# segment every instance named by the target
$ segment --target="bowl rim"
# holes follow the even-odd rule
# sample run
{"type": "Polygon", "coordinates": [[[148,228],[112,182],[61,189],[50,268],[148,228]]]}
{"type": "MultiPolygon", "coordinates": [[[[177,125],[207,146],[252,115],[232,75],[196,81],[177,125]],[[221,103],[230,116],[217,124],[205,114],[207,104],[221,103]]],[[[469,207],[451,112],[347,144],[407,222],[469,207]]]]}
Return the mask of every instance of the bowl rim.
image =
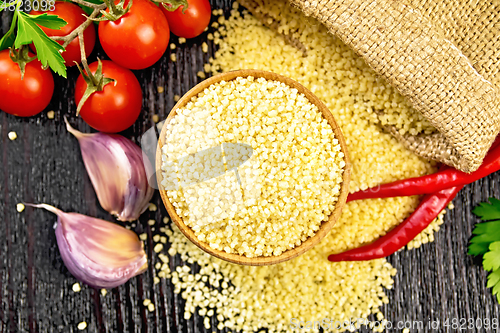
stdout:
{"type": "Polygon", "coordinates": [[[202,250],[220,259],[237,264],[259,266],[277,264],[294,258],[304,253],[321,241],[331,230],[336,222],[340,218],[341,212],[346,203],[349,187],[351,172],[351,165],[344,137],[341,130],[330,111],[322,101],[309,90],[296,81],[283,75],[267,71],[252,69],[243,69],[217,74],[199,83],[182,96],[171,110],[163,125],[158,140],[156,155],[156,175],[161,198],[171,219],[189,240],[202,250]],[[345,164],[339,197],[334,210],[330,215],[327,221],[323,221],[318,231],[298,246],[288,250],[277,256],[262,256],[250,258],[242,255],[229,253],[211,248],[207,243],[198,240],[192,229],[184,223],[175,210],[167,195],[167,191],[162,188],[162,152],[163,140],[166,136],[167,128],[170,121],[175,117],[177,109],[184,107],[192,98],[214,83],[233,80],[239,77],[247,77],[249,76],[282,82],[304,94],[309,101],[316,105],[330,125],[341,147],[344,157],[345,164]]]}

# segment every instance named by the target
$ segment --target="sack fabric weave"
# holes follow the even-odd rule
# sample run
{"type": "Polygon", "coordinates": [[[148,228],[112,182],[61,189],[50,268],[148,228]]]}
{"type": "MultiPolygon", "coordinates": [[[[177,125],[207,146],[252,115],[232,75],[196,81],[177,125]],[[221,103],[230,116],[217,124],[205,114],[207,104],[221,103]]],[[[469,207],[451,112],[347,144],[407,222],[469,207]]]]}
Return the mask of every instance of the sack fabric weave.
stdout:
{"type": "MultiPolygon", "coordinates": [[[[307,15],[315,18],[360,55],[372,69],[382,76],[412,103],[413,107],[423,115],[437,131],[433,134],[401,135],[394,126],[385,127],[408,148],[424,158],[432,159],[445,163],[465,172],[472,172],[478,168],[500,129],[500,0],[289,0],[293,4],[307,15]]],[[[262,8],[258,8],[260,0],[244,0],[240,2],[259,18],[266,11],[262,8]]]]}

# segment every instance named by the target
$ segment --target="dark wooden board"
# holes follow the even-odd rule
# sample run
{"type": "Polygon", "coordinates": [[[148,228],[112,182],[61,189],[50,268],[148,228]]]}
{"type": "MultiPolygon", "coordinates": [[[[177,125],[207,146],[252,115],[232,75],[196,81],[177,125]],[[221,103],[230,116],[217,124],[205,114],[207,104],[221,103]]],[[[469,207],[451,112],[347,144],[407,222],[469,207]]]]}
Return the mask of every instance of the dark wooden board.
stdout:
{"type": "MultiPolygon", "coordinates": [[[[203,319],[196,315],[190,320],[183,320],[183,299],[178,295],[174,295],[172,285],[164,280],[158,285],[153,284],[152,270],[111,291],[104,298],[98,291],[85,287],[77,294],[70,289],[76,281],[63,266],[57,247],[53,227],[55,216],[45,211],[28,209],[21,214],[16,211],[17,202],[46,202],[62,209],[109,219],[109,215],[100,208],[82,162],[77,142],[64,128],[62,118],[66,114],[71,123],[83,131],[90,131],[89,127],[76,116],[73,96],[77,70],[71,67],[67,80],[55,76],[56,91],[47,110],[56,110],[56,119],[49,120],[45,112],[32,118],[22,119],[0,112],[0,282],[0,333],[25,332],[77,332],[76,325],[83,320],[88,323],[87,332],[111,333],[118,332],[211,332],[217,329],[204,330],[203,319]],[[155,312],[149,313],[142,305],[143,298],[150,298],[155,305],[155,312]],[[10,130],[18,133],[18,140],[10,141],[6,135],[10,130]]],[[[500,197],[500,174],[495,174],[464,188],[455,201],[455,209],[446,215],[442,230],[436,234],[436,241],[411,251],[402,251],[388,259],[398,271],[393,289],[387,291],[390,301],[382,310],[390,321],[421,321],[438,320],[499,318],[500,307],[486,286],[487,276],[480,266],[480,262],[467,255],[467,246],[476,218],[471,212],[474,206],[492,196],[500,197]]],[[[215,49],[209,40],[209,54],[201,52],[201,44],[207,37],[200,37],[179,46],[175,51],[178,60],[174,63],[169,60],[170,49],[160,62],[148,69],[136,72],[144,93],[143,111],[138,122],[124,134],[135,140],[153,125],[152,116],[155,112],[164,120],[174,104],[174,94],[181,95],[201,80],[196,76],[215,49]],[[156,86],[165,86],[165,91],[159,94],[156,86]]],[[[166,213],[162,211],[144,214],[136,231],[152,233],[146,222],[150,217],[159,221],[166,213]]],[[[231,0],[217,0],[212,2],[213,8],[225,8],[228,14],[231,0]]],[[[0,14],[2,35],[9,25],[9,13],[0,14]]],[[[90,60],[107,58],[98,45],[90,60]]],[[[454,332],[458,330],[442,327],[431,332],[454,332]]],[[[467,329],[463,332],[494,332],[486,329],[467,329]]],[[[160,200],[157,193],[153,201],[160,207],[160,200]]],[[[150,257],[152,251],[150,242],[146,249],[150,257]]],[[[432,330],[424,329],[415,331],[427,332],[432,330]]]]}

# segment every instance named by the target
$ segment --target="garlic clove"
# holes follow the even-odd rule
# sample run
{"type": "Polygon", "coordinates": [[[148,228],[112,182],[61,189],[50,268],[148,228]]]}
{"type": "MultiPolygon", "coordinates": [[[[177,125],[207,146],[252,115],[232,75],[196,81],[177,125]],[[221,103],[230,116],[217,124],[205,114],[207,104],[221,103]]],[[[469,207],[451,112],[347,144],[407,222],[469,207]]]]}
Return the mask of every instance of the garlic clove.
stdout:
{"type": "Polygon", "coordinates": [[[143,248],[143,244],[135,233],[114,223],[76,213],[67,213],[47,204],[28,205],[30,206],[45,209],[59,216],[55,228],[56,238],[61,256],[67,268],[75,278],[95,288],[113,288],[125,283],[131,278],[144,272],[147,268],[147,257],[143,248]]]}
{"type": "Polygon", "coordinates": [[[153,167],[147,158],[143,159],[142,149],[130,140],[120,135],[115,134],[95,133],[86,134],[74,129],[65,118],[68,131],[78,139],[84,163],[100,203],[104,209],[117,217],[121,221],[132,221],[137,219],[147,208],[155,190],[148,184],[148,175],[153,174],[153,167]]]}

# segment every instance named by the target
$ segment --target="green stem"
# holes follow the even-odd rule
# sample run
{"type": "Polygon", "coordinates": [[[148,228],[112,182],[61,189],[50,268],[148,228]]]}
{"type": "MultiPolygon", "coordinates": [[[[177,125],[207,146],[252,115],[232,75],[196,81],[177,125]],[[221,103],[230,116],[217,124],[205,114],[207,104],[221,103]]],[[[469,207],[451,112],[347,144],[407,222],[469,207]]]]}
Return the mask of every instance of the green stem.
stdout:
{"type": "Polygon", "coordinates": [[[82,65],[84,69],[87,73],[93,84],[93,85],[97,86],[98,82],[94,75],[92,74],[88,65],[88,64],[85,51],[84,39],[84,35],[82,31],[80,31],[78,35],[79,39],[79,43],[81,55],[81,59],[82,65]]]}
{"type": "MultiPolygon", "coordinates": [[[[96,92],[104,90],[104,86],[115,81],[114,79],[105,77],[102,71],[102,64],[99,58],[98,61],[98,67],[93,75],[87,65],[87,66],[84,72],[81,67],[77,64],[78,69],[80,70],[82,76],[87,84],[87,88],[78,105],[77,110],[77,114],[78,116],[84,104],[91,95],[96,92]]],[[[86,66],[86,58],[84,64],[82,60],[82,65],[86,66]]]]}
{"type": "Polygon", "coordinates": [[[27,64],[37,58],[35,57],[37,56],[31,57],[29,57],[28,52],[29,52],[29,48],[25,45],[21,45],[21,47],[17,50],[10,48],[9,53],[9,55],[12,61],[18,64],[19,67],[21,72],[21,79],[24,79],[25,68],[27,64]]]}
{"type": "Polygon", "coordinates": [[[119,4],[115,4],[113,0],[103,0],[109,10],[110,11],[101,10],[101,14],[103,15],[103,18],[97,19],[94,21],[100,21],[104,20],[115,21],[117,20],[127,13],[130,9],[132,5],[133,0],[129,0],[128,4],[125,8],[124,6],[125,0],[120,0],[119,4]]]}
{"type": "Polygon", "coordinates": [[[188,4],[187,0],[153,0],[156,2],[161,4],[165,9],[169,11],[173,11],[177,10],[180,6],[183,6],[182,12],[184,13],[187,8],[188,8],[188,4]]]}
{"type": "MultiPolygon", "coordinates": [[[[65,48],[81,33],[90,25],[99,14],[102,10],[106,9],[106,3],[92,6],[93,11],[89,17],[87,17],[87,20],[75,29],[69,34],[65,36],[54,36],[50,38],[56,41],[63,41],[62,46],[65,48]]],[[[85,1],[77,0],[78,1],[72,0],[75,2],[80,3],[79,1],[86,3],[85,1]]]]}

